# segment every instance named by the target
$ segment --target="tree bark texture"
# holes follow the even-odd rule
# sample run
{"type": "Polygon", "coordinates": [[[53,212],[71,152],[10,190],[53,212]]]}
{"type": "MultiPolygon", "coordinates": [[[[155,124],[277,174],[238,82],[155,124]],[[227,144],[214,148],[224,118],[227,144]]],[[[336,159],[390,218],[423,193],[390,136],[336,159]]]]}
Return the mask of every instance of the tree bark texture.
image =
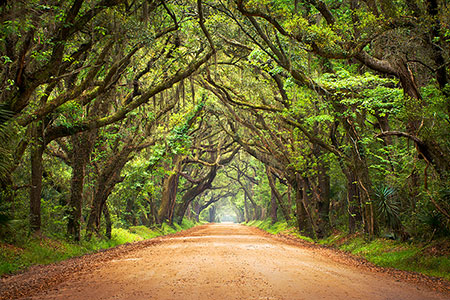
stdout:
{"type": "Polygon", "coordinates": [[[274,196],[279,208],[280,208],[286,221],[290,221],[290,216],[288,210],[285,205],[283,201],[283,197],[282,196],[276,187],[274,178],[272,172],[272,168],[270,167],[266,167],[266,173],[271,190],[271,194],[274,196]]]}
{"type": "Polygon", "coordinates": [[[86,229],[86,239],[90,239],[94,231],[99,233],[100,225],[100,220],[102,211],[107,199],[112,191],[115,185],[123,180],[125,178],[120,177],[120,172],[129,159],[129,155],[135,149],[129,145],[123,147],[123,149],[114,155],[103,167],[98,175],[93,199],[86,229]]]}
{"type": "Polygon", "coordinates": [[[272,189],[271,191],[271,197],[270,208],[270,212],[271,220],[272,224],[274,224],[279,221],[278,220],[277,214],[278,212],[278,206],[275,194],[274,193],[272,189]]]}
{"type": "Polygon", "coordinates": [[[318,181],[319,193],[318,191],[319,199],[317,204],[318,210],[318,214],[319,218],[318,223],[318,237],[324,237],[327,235],[330,228],[330,221],[329,217],[330,207],[330,177],[328,173],[329,169],[328,165],[323,162],[318,162],[318,181]]]}
{"type": "Polygon", "coordinates": [[[173,214],[173,210],[176,198],[182,162],[184,158],[180,155],[177,155],[174,159],[174,167],[171,172],[164,181],[163,185],[161,202],[160,207],[158,211],[158,222],[162,223],[166,220],[170,221],[171,217],[173,214]]]}
{"type": "Polygon", "coordinates": [[[71,159],[72,171],[70,194],[67,210],[68,220],[67,229],[68,235],[72,237],[76,241],[80,241],[81,237],[81,222],[83,199],[83,190],[86,166],[89,160],[96,134],[90,131],[77,134],[71,137],[73,150],[71,159]]]}
{"type": "Polygon", "coordinates": [[[33,124],[32,133],[33,144],[30,149],[31,171],[31,177],[30,200],[30,229],[31,233],[36,234],[40,234],[41,230],[41,201],[42,187],[43,165],[43,160],[42,156],[44,151],[45,146],[44,146],[42,122],[37,122],[33,124]]]}

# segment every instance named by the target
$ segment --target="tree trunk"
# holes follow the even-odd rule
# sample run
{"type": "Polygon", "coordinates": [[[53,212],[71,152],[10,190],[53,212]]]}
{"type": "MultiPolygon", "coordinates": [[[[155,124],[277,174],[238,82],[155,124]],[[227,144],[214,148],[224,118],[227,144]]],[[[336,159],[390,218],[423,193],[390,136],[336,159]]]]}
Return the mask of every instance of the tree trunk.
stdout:
{"type": "Polygon", "coordinates": [[[216,222],[216,207],[214,206],[210,206],[209,211],[209,222],[212,223],[216,222]]]}
{"type": "Polygon", "coordinates": [[[292,209],[292,186],[289,182],[287,185],[287,198],[288,200],[287,213],[289,220],[291,219],[292,209]]]}
{"type": "Polygon", "coordinates": [[[112,235],[112,223],[108,206],[105,201],[103,208],[103,212],[105,219],[105,236],[109,239],[111,239],[112,235]]]}
{"type": "Polygon", "coordinates": [[[271,192],[271,201],[270,205],[271,209],[271,220],[272,224],[276,224],[274,223],[278,222],[277,214],[278,210],[278,206],[275,194],[274,193],[272,189],[271,192]]]}
{"type": "Polygon", "coordinates": [[[355,233],[359,223],[361,222],[361,214],[358,208],[360,200],[359,199],[359,191],[354,174],[350,171],[346,172],[347,180],[347,201],[348,219],[349,233],[351,234],[355,233]]]}
{"type": "Polygon", "coordinates": [[[189,219],[193,218],[192,217],[192,202],[190,202],[187,208],[187,210],[185,214],[186,214],[186,218],[189,219]]]}
{"type": "Polygon", "coordinates": [[[311,232],[308,220],[308,215],[306,209],[305,201],[303,198],[307,192],[304,189],[304,185],[302,180],[299,174],[295,174],[295,182],[293,185],[295,188],[296,211],[296,213],[298,230],[299,228],[299,232],[307,235],[311,235],[311,232]]]}
{"type": "Polygon", "coordinates": [[[319,217],[318,226],[318,237],[321,238],[327,235],[330,228],[329,212],[330,202],[330,176],[328,175],[329,167],[323,162],[318,162],[318,177],[319,197],[317,207],[318,205],[318,213],[319,217]]]}
{"type": "Polygon", "coordinates": [[[307,228],[306,232],[308,233],[308,236],[312,237],[317,238],[316,227],[310,208],[311,201],[309,196],[308,193],[309,188],[308,183],[308,179],[306,178],[302,178],[302,180],[301,184],[303,185],[302,190],[303,194],[302,198],[302,202],[307,218],[307,228]]]}
{"type": "Polygon", "coordinates": [[[378,230],[375,218],[374,205],[372,198],[372,189],[367,166],[366,164],[361,164],[355,167],[357,176],[358,185],[359,189],[360,203],[362,209],[363,219],[364,228],[366,233],[371,237],[375,236],[378,232],[378,230]]]}
{"type": "Polygon", "coordinates": [[[41,232],[41,199],[42,187],[43,165],[43,157],[44,148],[43,133],[42,122],[33,123],[32,136],[34,143],[30,149],[31,169],[31,177],[30,200],[30,233],[39,235],[41,232]]]}
{"type": "Polygon", "coordinates": [[[148,205],[150,209],[150,212],[148,213],[148,217],[147,217],[149,222],[146,226],[150,226],[156,223],[157,224],[158,224],[157,217],[157,211],[154,204],[153,197],[151,194],[150,197],[146,198],[146,202],[148,205]]]}
{"type": "Polygon", "coordinates": [[[92,149],[93,143],[95,139],[92,132],[84,132],[72,136],[72,148],[73,148],[71,157],[72,173],[70,195],[69,202],[67,208],[67,214],[68,218],[67,231],[68,235],[71,236],[74,241],[80,241],[81,237],[81,219],[83,199],[83,191],[85,171],[92,149]]]}
{"type": "Polygon", "coordinates": [[[250,221],[249,212],[247,197],[245,193],[244,194],[244,218],[246,223],[250,221]]]}
{"type": "Polygon", "coordinates": [[[200,209],[200,204],[197,200],[194,204],[194,205],[195,218],[196,222],[199,222],[199,217],[201,212],[200,209]]]}
{"type": "Polygon", "coordinates": [[[133,148],[129,146],[125,146],[122,150],[107,161],[97,178],[96,186],[89,216],[86,231],[86,239],[88,240],[92,237],[92,233],[95,231],[99,233],[101,213],[107,200],[115,185],[125,179],[119,176],[122,169],[128,160],[130,154],[133,150],[133,148]]]}
{"type": "Polygon", "coordinates": [[[275,180],[274,180],[271,167],[266,167],[266,173],[271,190],[271,195],[273,195],[274,196],[276,201],[278,201],[278,206],[280,207],[284,217],[286,221],[290,221],[290,216],[288,212],[288,210],[285,206],[283,202],[282,196],[277,189],[275,184],[275,180]]]}
{"type": "Polygon", "coordinates": [[[375,236],[378,232],[378,229],[375,217],[374,204],[372,199],[373,195],[372,190],[372,184],[370,179],[368,166],[364,147],[353,120],[348,117],[343,120],[343,126],[346,132],[348,141],[351,149],[351,161],[350,172],[354,174],[354,178],[358,186],[359,192],[360,208],[361,206],[364,228],[365,232],[371,237],[375,236]]]}
{"type": "MultiPolygon", "coordinates": [[[[432,137],[424,139],[422,144],[416,143],[416,147],[420,157],[423,158],[434,167],[443,182],[447,182],[450,172],[450,154],[447,148],[443,147],[432,137]]],[[[405,94],[412,99],[409,109],[418,110],[416,109],[422,110],[424,105],[425,105],[414,77],[406,62],[400,61],[396,64],[398,74],[405,94]]],[[[410,134],[414,136],[418,135],[423,119],[415,117],[407,120],[407,129],[410,134]]],[[[441,66],[440,71],[437,76],[441,75],[442,76],[446,69],[441,66]]],[[[450,103],[448,107],[450,108],[450,103]]]]}
{"type": "Polygon", "coordinates": [[[308,230],[309,226],[308,225],[307,214],[305,208],[303,204],[303,192],[302,188],[297,187],[295,193],[296,199],[295,197],[296,203],[296,210],[297,224],[299,232],[305,233],[308,234],[308,230]]]}
{"type": "Polygon", "coordinates": [[[105,192],[105,188],[106,182],[100,178],[99,179],[92,203],[88,220],[86,231],[86,237],[89,241],[93,232],[96,231],[97,233],[100,225],[100,221],[101,213],[103,205],[103,200],[105,192]]]}
{"type": "Polygon", "coordinates": [[[175,201],[177,192],[181,166],[183,160],[183,156],[177,155],[174,159],[174,167],[171,174],[164,180],[160,209],[158,211],[158,222],[161,223],[166,220],[170,220],[170,216],[174,213],[170,211],[175,201]]]}
{"type": "Polygon", "coordinates": [[[210,189],[215,178],[217,173],[218,167],[214,166],[204,178],[201,182],[197,184],[193,187],[186,191],[181,200],[181,203],[177,206],[175,214],[177,223],[181,225],[181,223],[190,203],[199,195],[208,189],[210,189]]]}
{"type": "Polygon", "coordinates": [[[125,219],[127,222],[129,226],[136,226],[136,217],[134,214],[133,208],[134,206],[134,197],[131,197],[127,199],[125,213],[125,219]]]}
{"type": "Polygon", "coordinates": [[[85,163],[82,157],[78,155],[74,155],[72,161],[72,175],[71,184],[70,197],[67,210],[68,220],[67,229],[68,235],[72,237],[73,240],[78,241],[80,240],[81,235],[80,231],[81,227],[81,217],[82,203],[83,187],[85,172],[85,163]]]}
{"type": "Polygon", "coordinates": [[[188,209],[190,204],[195,198],[195,196],[193,197],[187,196],[186,194],[190,192],[188,190],[186,193],[182,198],[181,203],[180,203],[177,205],[176,206],[174,215],[175,221],[176,223],[181,224],[184,217],[188,209]]]}

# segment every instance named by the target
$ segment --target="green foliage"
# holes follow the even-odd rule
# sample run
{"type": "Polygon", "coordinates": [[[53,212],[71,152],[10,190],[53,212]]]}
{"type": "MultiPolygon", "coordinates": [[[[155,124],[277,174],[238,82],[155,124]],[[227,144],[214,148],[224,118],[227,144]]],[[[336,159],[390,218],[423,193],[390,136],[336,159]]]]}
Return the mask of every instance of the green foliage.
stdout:
{"type": "MultiPolygon", "coordinates": [[[[11,130],[12,130],[10,126],[7,126],[6,122],[11,119],[13,115],[11,111],[4,105],[0,104],[0,183],[5,183],[8,178],[7,174],[9,173],[9,168],[11,167],[12,159],[12,153],[9,147],[8,148],[12,134],[11,130]]],[[[0,194],[0,199],[2,197],[0,194]]]]}
{"type": "Polygon", "coordinates": [[[381,186],[375,189],[375,198],[378,212],[382,219],[389,228],[396,230],[401,226],[400,215],[401,210],[399,201],[395,197],[396,194],[395,189],[387,186],[381,186]]]}
{"type": "Polygon", "coordinates": [[[366,73],[362,75],[355,75],[344,69],[340,69],[335,73],[325,73],[319,79],[323,86],[334,93],[335,97],[339,97],[341,102],[349,108],[356,105],[358,110],[363,110],[380,116],[384,116],[388,113],[395,113],[399,112],[399,107],[403,94],[402,90],[396,87],[397,81],[393,79],[380,77],[371,73],[366,73]]]}
{"type": "Polygon", "coordinates": [[[9,207],[0,202],[0,239],[4,239],[8,234],[10,234],[11,229],[10,228],[10,223],[12,220],[12,218],[9,211],[9,207]]]}
{"type": "Polygon", "coordinates": [[[277,233],[290,234],[296,236],[296,237],[309,242],[313,242],[314,241],[310,238],[299,234],[295,228],[285,222],[277,222],[273,225],[271,219],[267,219],[265,220],[256,220],[250,221],[247,223],[245,223],[245,225],[255,227],[257,227],[268,232],[272,234],[279,234],[277,233]]]}
{"type": "Polygon", "coordinates": [[[79,244],[66,241],[62,239],[38,238],[33,238],[23,237],[16,241],[14,245],[2,242],[0,242],[0,275],[16,272],[37,264],[47,264],[90,253],[103,249],[114,247],[123,244],[136,242],[152,238],[163,235],[174,233],[178,231],[190,228],[196,225],[194,221],[184,220],[181,226],[177,225],[173,227],[165,223],[160,228],[156,228],[151,229],[144,226],[135,226],[128,229],[116,228],[112,228],[112,238],[108,240],[100,238],[94,238],[89,241],[82,240],[79,244]]]}
{"type": "Polygon", "coordinates": [[[66,259],[74,256],[78,256],[90,250],[82,246],[76,245],[72,245],[62,241],[55,241],[48,239],[31,239],[26,241],[26,244],[21,247],[18,247],[6,244],[0,244],[1,249],[0,254],[0,274],[12,273],[18,270],[24,269],[34,264],[46,264],[66,259]]]}
{"type": "Polygon", "coordinates": [[[205,105],[205,99],[201,99],[203,100],[197,104],[192,111],[191,111],[185,116],[185,120],[180,124],[174,127],[169,135],[167,139],[167,144],[172,154],[178,154],[185,153],[191,142],[191,138],[188,133],[192,126],[195,120],[194,120],[203,109],[205,105]]]}
{"type": "MultiPolygon", "coordinates": [[[[297,174],[308,178],[308,211],[313,222],[320,222],[318,199],[320,195],[319,168],[323,164],[331,179],[330,225],[345,230],[348,223],[348,202],[364,206],[357,198],[366,192],[359,185],[354,199],[347,199],[348,173],[356,174],[361,162],[368,165],[367,186],[376,206],[376,220],[382,229],[405,230],[415,238],[426,240],[449,235],[449,222],[430,201],[431,196],[448,212],[450,200],[449,181],[434,168],[439,159],[433,159],[429,167],[411,140],[396,136],[375,138],[380,131],[389,130],[413,134],[447,159],[450,141],[448,97],[450,85],[442,87],[424,65],[434,68],[433,46],[448,52],[449,29],[441,28],[439,35],[430,38],[429,23],[433,18],[448,25],[448,8],[442,6],[438,17],[425,16],[424,21],[411,22],[411,8],[406,1],[385,2],[376,14],[364,0],[354,7],[349,1],[325,1],[334,17],[333,24],[316,9],[317,1],[259,0],[243,1],[249,10],[259,10],[285,29],[283,33],[262,18],[254,18],[259,30],[229,2],[208,2],[204,7],[207,27],[218,50],[212,58],[185,80],[174,84],[172,74],[181,74],[207,51],[206,38],[192,12],[197,10],[193,1],[158,4],[145,12],[141,0],[122,5],[120,1],[105,1],[118,4],[102,10],[80,29],[65,21],[73,1],[9,1],[0,8],[6,19],[0,25],[0,60],[4,67],[0,89],[4,105],[0,103],[0,184],[0,234],[5,242],[25,246],[44,257],[50,255],[45,244],[43,250],[26,238],[29,210],[30,152],[20,149],[19,140],[28,141],[28,126],[18,127],[20,121],[29,117],[45,125],[45,130],[51,137],[54,129],[72,132],[83,121],[105,121],[113,114],[124,112],[125,118],[118,117],[113,124],[94,130],[97,137],[87,165],[83,193],[83,220],[88,218],[90,198],[95,194],[102,170],[106,170],[115,154],[128,147],[140,148],[129,154],[130,161],[106,181],[118,181],[107,200],[114,228],[111,241],[100,239],[82,246],[85,252],[171,233],[193,225],[184,219],[182,224],[149,229],[141,224],[154,224],[153,218],[161,203],[162,184],[173,171],[174,158],[184,158],[181,172],[196,178],[204,176],[208,168],[195,160],[206,161],[214,145],[233,140],[243,144],[234,167],[248,163],[252,182],[221,164],[214,183],[237,193],[232,199],[214,204],[217,219],[224,215],[264,215],[270,204],[270,191],[263,164],[243,153],[249,149],[279,170],[281,178],[275,184],[282,195],[287,194],[286,180],[292,185],[297,174]],[[405,97],[407,85],[396,77],[404,71],[409,72],[422,97],[405,97]],[[363,61],[360,54],[371,55],[385,66],[405,68],[383,73],[363,61]],[[254,197],[250,202],[233,178],[240,176],[254,197]],[[170,112],[159,117],[159,110],[174,100],[178,101],[170,112]],[[7,108],[24,100],[25,106],[12,114],[7,108]],[[59,42],[61,28],[69,28],[67,37],[59,42]],[[11,175],[10,171],[16,160],[20,163],[11,175]],[[2,201],[11,195],[15,197],[9,204],[2,201]],[[156,88],[160,93],[147,97],[149,92],[156,88]],[[141,142],[152,146],[143,150],[139,147],[141,142]],[[102,60],[98,57],[106,49],[110,50],[102,60]],[[135,46],[143,47],[126,57],[135,46]],[[135,100],[149,101],[137,107],[135,100]],[[231,98],[216,99],[227,92],[231,98]],[[216,90],[211,80],[224,88],[216,90]],[[420,127],[411,131],[411,124],[420,127]],[[435,45],[425,45],[430,39],[435,45]],[[26,39],[32,33],[29,45],[26,39]],[[426,175],[428,187],[423,184],[426,175]]],[[[73,148],[68,136],[49,143],[44,155],[44,177],[42,195],[42,233],[47,236],[62,239],[67,225],[66,204],[69,197],[73,148]]],[[[265,220],[248,223],[274,234],[282,232],[298,235],[287,223],[265,220]]],[[[192,184],[182,175],[178,183],[175,207],[192,184]]],[[[83,20],[82,15],[94,7],[85,1],[74,20],[83,20]]],[[[203,204],[207,199],[203,193],[195,204],[203,204]]],[[[448,65],[448,57],[444,57],[443,67],[448,65]]],[[[379,250],[375,244],[367,252],[379,250]]],[[[366,221],[359,218],[357,228],[366,221]]],[[[209,214],[205,209],[201,216],[209,214]]]]}
{"type": "Polygon", "coordinates": [[[167,223],[163,223],[161,226],[161,231],[165,233],[166,234],[171,234],[176,232],[176,229],[172,227],[168,224],[167,223]]]}
{"type": "MultiPolygon", "coordinates": [[[[435,254],[436,249],[443,247],[445,253],[446,246],[439,243],[449,243],[445,240],[425,245],[408,243],[387,239],[379,238],[369,241],[362,237],[357,235],[348,235],[344,233],[336,233],[324,239],[315,242],[321,245],[335,247],[366,259],[376,265],[384,267],[391,267],[404,270],[422,273],[422,274],[450,279],[450,257],[444,253],[439,254],[435,254]]],[[[270,219],[263,221],[260,220],[247,222],[245,225],[260,228],[270,233],[275,234],[280,233],[292,235],[309,242],[316,243],[311,239],[300,235],[295,228],[290,227],[284,222],[278,222],[272,225],[270,219]]]]}
{"type": "Polygon", "coordinates": [[[181,225],[174,223],[172,227],[168,223],[163,223],[161,227],[155,227],[149,228],[145,226],[132,226],[128,228],[128,231],[135,234],[140,237],[144,239],[150,239],[159,236],[163,235],[170,234],[183,230],[188,229],[197,225],[194,221],[184,218],[181,225]]]}
{"type": "Polygon", "coordinates": [[[431,244],[425,246],[418,244],[411,244],[381,238],[370,241],[358,236],[350,237],[342,239],[342,235],[334,240],[330,240],[322,244],[335,246],[340,249],[365,258],[376,265],[384,267],[392,267],[403,270],[418,272],[427,275],[435,276],[450,279],[450,256],[443,254],[437,255],[433,254],[434,248],[439,247],[439,243],[431,244]]]}
{"type": "Polygon", "coordinates": [[[131,231],[121,228],[114,228],[112,229],[111,242],[113,243],[122,244],[135,242],[140,241],[144,240],[143,239],[140,235],[132,233],[131,231]]]}
{"type": "Polygon", "coordinates": [[[181,226],[184,230],[187,229],[191,228],[197,225],[198,224],[194,221],[187,218],[183,218],[183,220],[181,224],[181,226]]]}
{"type": "Polygon", "coordinates": [[[417,218],[420,223],[425,226],[424,231],[425,232],[431,235],[432,238],[435,233],[438,236],[448,236],[449,232],[446,225],[446,220],[444,216],[440,212],[435,209],[431,208],[425,208],[420,211],[417,218]]]}

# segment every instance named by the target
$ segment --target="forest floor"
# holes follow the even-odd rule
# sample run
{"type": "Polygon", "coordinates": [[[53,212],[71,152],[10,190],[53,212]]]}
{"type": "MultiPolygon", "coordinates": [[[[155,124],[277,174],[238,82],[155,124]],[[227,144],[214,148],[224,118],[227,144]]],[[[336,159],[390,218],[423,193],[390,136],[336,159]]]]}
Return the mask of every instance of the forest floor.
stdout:
{"type": "Polygon", "coordinates": [[[239,299],[243,300],[262,299],[397,299],[450,299],[450,282],[412,273],[380,268],[348,254],[286,237],[271,235],[256,228],[232,224],[210,224],[195,227],[172,235],[120,246],[112,249],[50,265],[34,267],[24,273],[3,277],[0,282],[0,299],[144,299],[173,300],[182,299],[211,300],[239,299]]]}

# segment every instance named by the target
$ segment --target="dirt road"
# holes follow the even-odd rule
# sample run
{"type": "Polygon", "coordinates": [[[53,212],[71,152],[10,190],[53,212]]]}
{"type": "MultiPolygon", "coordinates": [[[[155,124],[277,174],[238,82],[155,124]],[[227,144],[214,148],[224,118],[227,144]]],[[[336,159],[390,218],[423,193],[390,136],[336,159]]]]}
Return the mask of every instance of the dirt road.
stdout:
{"type": "MultiPolygon", "coordinates": [[[[169,237],[155,243],[102,262],[96,265],[95,269],[71,274],[65,281],[55,286],[50,290],[44,290],[25,299],[98,299],[127,299],[190,300],[215,300],[304,299],[409,299],[450,299],[450,293],[433,291],[424,285],[398,280],[385,273],[374,272],[366,268],[358,268],[347,263],[338,262],[313,248],[289,244],[262,233],[256,229],[239,225],[225,224],[216,224],[197,227],[184,236],[169,237]]],[[[13,276],[2,283],[7,285],[9,280],[14,280],[13,276]]]]}

